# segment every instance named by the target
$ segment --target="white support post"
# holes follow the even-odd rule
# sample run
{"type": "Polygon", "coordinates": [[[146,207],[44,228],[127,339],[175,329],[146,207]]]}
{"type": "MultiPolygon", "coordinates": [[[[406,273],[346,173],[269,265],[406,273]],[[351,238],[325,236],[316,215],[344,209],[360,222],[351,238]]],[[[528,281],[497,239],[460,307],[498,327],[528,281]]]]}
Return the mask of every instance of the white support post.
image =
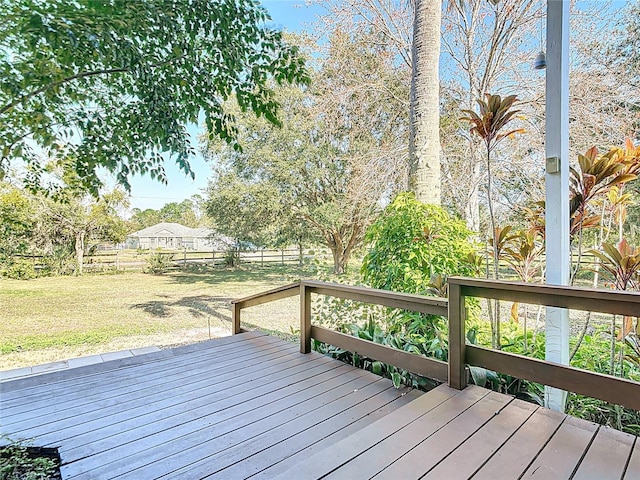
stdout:
{"type": "MultiPolygon", "coordinates": [[[[547,59],[546,82],[546,189],[546,283],[556,285],[568,285],[570,276],[569,203],[569,16],[570,0],[547,0],[547,59]]],[[[569,318],[567,309],[546,307],[546,360],[562,364],[569,364],[569,318]]],[[[555,388],[545,387],[545,406],[557,411],[564,411],[566,399],[566,392],[555,388]]]]}

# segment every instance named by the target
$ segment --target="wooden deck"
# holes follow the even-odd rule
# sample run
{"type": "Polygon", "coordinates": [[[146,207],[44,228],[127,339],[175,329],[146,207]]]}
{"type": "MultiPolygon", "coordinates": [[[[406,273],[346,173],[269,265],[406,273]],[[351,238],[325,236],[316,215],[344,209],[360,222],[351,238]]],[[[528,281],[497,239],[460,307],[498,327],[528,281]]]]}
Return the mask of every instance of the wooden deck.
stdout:
{"type": "Polygon", "coordinates": [[[444,479],[586,478],[603,479],[640,479],[640,445],[633,436],[553,412],[473,385],[459,392],[444,385],[428,393],[394,389],[389,381],[315,353],[300,354],[298,347],[255,331],[230,337],[146,355],[1,383],[0,433],[16,438],[33,438],[36,445],[60,447],[63,479],[247,478],[318,479],[402,479],[425,478],[444,479]]]}

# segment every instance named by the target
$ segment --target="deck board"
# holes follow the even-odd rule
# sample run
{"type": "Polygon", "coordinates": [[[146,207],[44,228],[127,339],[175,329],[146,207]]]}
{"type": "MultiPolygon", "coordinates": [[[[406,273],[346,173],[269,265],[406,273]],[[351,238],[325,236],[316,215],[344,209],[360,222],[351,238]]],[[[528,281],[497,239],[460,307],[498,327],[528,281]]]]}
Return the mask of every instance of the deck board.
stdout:
{"type": "Polygon", "coordinates": [[[620,479],[624,472],[628,460],[631,454],[635,438],[631,435],[606,427],[600,427],[596,437],[590,446],[585,456],[582,460],[573,478],[576,480],[593,480],[620,479]]]}
{"type": "Polygon", "coordinates": [[[632,451],[631,456],[624,474],[624,480],[632,480],[640,478],[640,443],[636,437],[632,451]]]}
{"type": "Polygon", "coordinates": [[[495,480],[499,478],[518,478],[526,469],[554,434],[566,417],[562,414],[539,407],[502,447],[494,453],[472,478],[476,480],[495,480]]]}
{"type": "Polygon", "coordinates": [[[545,446],[538,456],[521,478],[548,479],[570,478],[575,471],[584,453],[588,448],[598,429],[598,425],[571,417],[567,417],[551,439],[545,446]]]}
{"type": "Polygon", "coordinates": [[[136,431],[135,440],[124,443],[119,442],[119,438],[114,439],[117,446],[113,447],[111,441],[101,442],[99,453],[87,463],[68,469],[69,477],[77,471],[88,471],[96,465],[114,472],[129,468],[138,468],[163,459],[166,463],[172,459],[170,453],[175,453],[175,463],[171,462],[173,467],[180,468],[189,457],[201,458],[192,452],[188,453],[190,448],[205,448],[207,456],[219,450],[232,447],[241,441],[243,437],[272,419],[267,428],[288,415],[289,409],[294,408],[297,404],[322,395],[326,388],[330,391],[321,398],[325,400],[349,388],[348,384],[353,383],[357,384],[361,383],[359,372],[353,372],[349,375],[335,378],[318,386],[310,388],[296,397],[295,394],[285,397],[287,402],[274,402],[257,409],[238,412],[238,407],[228,412],[214,407],[210,415],[185,423],[179,423],[169,428],[164,425],[152,425],[142,431],[136,431]]]}
{"type": "Polygon", "coordinates": [[[63,479],[237,479],[388,479],[448,478],[454,479],[543,478],[595,478],[640,478],[640,445],[635,437],[563,415],[473,385],[460,392],[443,385],[427,393],[393,388],[390,381],[316,353],[301,354],[296,346],[258,332],[250,332],[226,338],[27,378],[0,382],[0,434],[34,439],[36,445],[60,447],[63,479]]]}
{"type": "MultiPolygon", "coordinates": [[[[344,443],[344,439],[359,437],[359,432],[367,429],[383,418],[405,410],[413,402],[421,397],[428,398],[416,389],[402,395],[391,404],[386,405],[340,430],[272,465],[253,476],[251,480],[271,480],[276,477],[291,469],[301,462],[305,463],[319,453],[319,458],[326,458],[330,456],[325,450],[332,452],[335,445],[347,446],[352,445],[351,439],[344,443]]],[[[397,425],[398,418],[383,423],[397,425]]],[[[367,439],[368,437],[361,438],[360,442],[367,439]]]]}
{"type": "Polygon", "coordinates": [[[512,401],[512,397],[491,392],[476,403],[467,408],[435,433],[427,438],[372,478],[380,479],[421,478],[445,458],[451,452],[460,445],[495,416],[512,401]]]}
{"type": "Polygon", "coordinates": [[[471,478],[476,471],[524,424],[535,411],[537,407],[529,403],[515,400],[509,404],[484,427],[478,431],[456,449],[423,478],[427,479],[460,478],[471,478]]]}
{"type": "MultiPolygon", "coordinates": [[[[150,400],[150,394],[163,398],[171,397],[186,391],[193,391],[201,387],[216,385],[220,388],[224,388],[226,379],[238,376],[237,372],[229,371],[230,364],[226,364],[222,369],[214,366],[207,370],[201,371],[194,375],[189,374],[190,367],[183,368],[186,373],[156,379],[152,383],[144,381],[144,375],[139,383],[135,385],[123,384],[120,389],[110,389],[102,393],[96,393],[84,399],[64,399],[56,397],[56,404],[48,408],[43,405],[35,415],[28,412],[15,415],[8,414],[6,418],[6,425],[20,424],[20,429],[31,429],[33,434],[43,435],[46,431],[36,431],[32,430],[37,424],[46,430],[47,426],[40,417],[45,416],[57,418],[55,428],[63,428],[68,424],[75,424],[93,415],[106,416],[108,410],[117,410],[124,405],[130,406],[134,403],[147,406],[150,400]]],[[[260,366],[272,360],[287,360],[296,354],[295,349],[284,352],[273,349],[267,354],[260,352],[253,357],[243,357],[238,361],[244,361],[249,369],[254,365],[260,366]]],[[[306,362],[312,359],[302,359],[297,362],[306,362]]],[[[279,366],[275,365],[273,371],[278,371],[279,366]]],[[[246,378],[247,382],[252,379],[246,378]]]]}

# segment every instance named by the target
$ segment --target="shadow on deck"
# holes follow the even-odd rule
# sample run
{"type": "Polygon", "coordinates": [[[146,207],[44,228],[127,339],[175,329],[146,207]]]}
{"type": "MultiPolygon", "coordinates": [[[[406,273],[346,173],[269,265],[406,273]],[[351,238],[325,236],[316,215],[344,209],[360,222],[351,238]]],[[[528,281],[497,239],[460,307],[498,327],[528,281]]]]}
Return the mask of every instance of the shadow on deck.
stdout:
{"type": "Polygon", "coordinates": [[[300,354],[296,346],[258,332],[248,332],[226,338],[70,370],[2,382],[1,433],[16,438],[33,438],[38,445],[60,448],[63,479],[248,478],[310,479],[315,478],[357,479],[372,478],[492,478],[640,478],[640,445],[633,436],[554,412],[472,385],[461,391],[443,385],[427,393],[393,388],[390,381],[316,353],[300,354]]]}

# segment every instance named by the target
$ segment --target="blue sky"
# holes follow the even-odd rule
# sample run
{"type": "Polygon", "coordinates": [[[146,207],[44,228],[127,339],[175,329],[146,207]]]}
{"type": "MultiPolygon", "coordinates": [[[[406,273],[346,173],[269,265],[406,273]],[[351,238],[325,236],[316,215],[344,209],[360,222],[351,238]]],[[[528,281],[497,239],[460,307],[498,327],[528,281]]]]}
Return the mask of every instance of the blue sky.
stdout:
{"type": "MultiPolygon", "coordinates": [[[[190,163],[196,175],[195,181],[185,176],[173,162],[166,162],[165,167],[169,183],[165,186],[147,176],[135,176],[131,182],[131,208],[139,208],[143,210],[148,208],[159,209],[167,203],[174,202],[179,202],[196,194],[201,194],[201,190],[206,187],[211,168],[212,167],[199,156],[192,159],[190,163]]],[[[276,28],[292,31],[304,30],[323,10],[317,5],[307,6],[304,0],[262,0],[261,2],[269,12],[272,18],[273,24],[276,28]]],[[[194,125],[189,128],[189,132],[195,139],[200,131],[199,127],[194,125]]]]}

